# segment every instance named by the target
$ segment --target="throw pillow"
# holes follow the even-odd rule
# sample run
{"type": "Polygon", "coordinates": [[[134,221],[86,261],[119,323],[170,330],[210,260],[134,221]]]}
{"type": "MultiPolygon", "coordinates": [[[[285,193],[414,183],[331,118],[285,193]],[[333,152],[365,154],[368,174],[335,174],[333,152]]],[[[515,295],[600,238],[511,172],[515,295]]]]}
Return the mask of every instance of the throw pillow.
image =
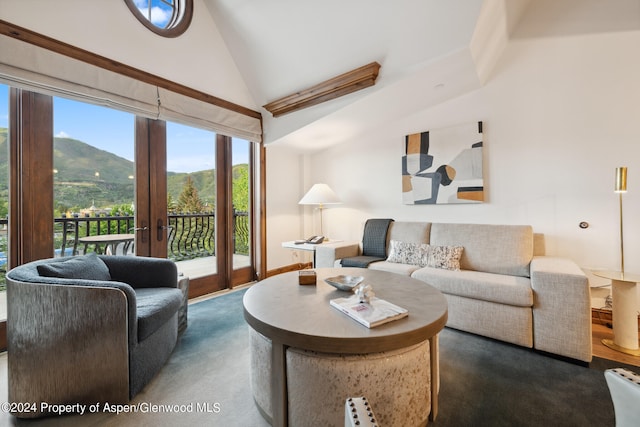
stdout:
{"type": "Polygon", "coordinates": [[[430,246],[426,266],[436,268],[451,270],[460,270],[460,260],[463,250],[463,246],[430,246]]]}
{"type": "Polygon", "coordinates": [[[46,264],[41,264],[37,266],[38,273],[42,276],[49,277],[72,279],[80,279],[106,281],[111,280],[110,272],[106,264],[94,253],[92,253],[82,256],[74,257],[68,260],[61,262],[54,262],[46,264]]]}
{"type": "Polygon", "coordinates": [[[413,243],[391,240],[390,245],[389,255],[387,259],[388,262],[425,266],[429,247],[429,245],[424,243],[413,243]]]}

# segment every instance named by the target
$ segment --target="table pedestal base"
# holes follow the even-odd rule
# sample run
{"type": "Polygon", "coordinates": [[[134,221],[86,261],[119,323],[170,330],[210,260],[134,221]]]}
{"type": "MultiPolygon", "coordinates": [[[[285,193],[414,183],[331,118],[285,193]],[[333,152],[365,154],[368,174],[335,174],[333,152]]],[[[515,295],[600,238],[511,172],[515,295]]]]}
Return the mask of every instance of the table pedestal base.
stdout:
{"type": "Polygon", "coordinates": [[[613,306],[612,315],[614,339],[609,343],[603,342],[604,345],[618,351],[636,356],[640,354],[640,349],[638,339],[637,315],[638,305],[637,283],[629,279],[622,280],[612,279],[612,296],[613,306]]]}
{"type": "Polygon", "coordinates": [[[638,334],[638,307],[640,306],[638,298],[637,283],[640,282],[640,275],[621,272],[601,271],[594,271],[594,274],[599,277],[606,278],[611,280],[612,293],[612,306],[613,340],[607,339],[602,339],[602,344],[614,350],[627,354],[635,356],[640,356],[640,348],[638,334]]]}
{"type": "Polygon", "coordinates": [[[614,350],[627,354],[634,356],[640,356],[640,349],[631,349],[620,346],[614,343],[614,341],[610,339],[602,339],[602,344],[614,350]]]}
{"type": "MultiPolygon", "coordinates": [[[[365,396],[375,409],[380,425],[391,426],[427,426],[431,409],[431,369],[429,340],[403,349],[377,353],[353,355],[322,353],[290,348],[286,349],[286,382],[288,415],[286,424],[290,426],[307,425],[340,425],[344,420],[344,401],[349,397],[365,396]]],[[[264,417],[271,422],[272,413],[271,374],[271,341],[250,328],[252,355],[252,387],[255,401],[264,417]]],[[[438,388],[437,380],[433,387],[438,388]]]]}

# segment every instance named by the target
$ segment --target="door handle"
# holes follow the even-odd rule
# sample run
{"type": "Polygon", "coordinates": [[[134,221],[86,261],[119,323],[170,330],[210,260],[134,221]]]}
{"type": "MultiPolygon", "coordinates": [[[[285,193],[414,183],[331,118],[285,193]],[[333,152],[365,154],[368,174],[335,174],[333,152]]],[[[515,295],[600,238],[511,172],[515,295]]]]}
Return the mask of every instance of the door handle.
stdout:
{"type": "Polygon", "coordinates": [[[157,239],[158,241],[162,241],[164,237],[164,230],[168,230],[172,228],[171,226],[164,226],[163,224],[163,220],[158,218],[157,223],[157,239]]]}
{"type": "Polygon", "coordinates": [[[131,230],[135,232],[142,232],[141,234],[141,238],[140,242],[142,243],[146,243],[146,235],[145,231],[146,231],[149,229],[144,221],[141,221],[141,227],[135,227],[129,230],[131,230]]]}

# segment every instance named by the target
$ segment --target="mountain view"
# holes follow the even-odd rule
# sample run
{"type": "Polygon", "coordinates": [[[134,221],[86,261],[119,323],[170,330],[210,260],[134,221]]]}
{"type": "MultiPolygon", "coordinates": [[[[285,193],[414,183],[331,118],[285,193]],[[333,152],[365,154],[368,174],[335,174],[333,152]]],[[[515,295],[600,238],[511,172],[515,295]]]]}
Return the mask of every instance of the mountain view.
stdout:
{"type": "MultiPolygon", "coordinates": [[[[93,205],[100,209],[110,208],[124,205],[129,206],[133,203],[134,185],[134,166],[133,162],[75,139],[54,137],[54,209],[58,212],[78,212],[93,205]]],[[[204,205],[215,206],[215,169],[210,169],[191,173],[180,173],[168,172],[167,185],[169,200],[178,201],[189,176],[204,205]]],[[[0,128],[0,200],[8,200],[8,165],[7,128],[0,128]]],[[[242,191],[248,174],[248,164],[233,166],[234,188],[238,188],[238,194],[242,191]]],[[[0,204],[0,216],[4,217],[6,213],[0,204]]],[[[237,207],[240,209],[246,209],[246,205],[237,207]]]]}

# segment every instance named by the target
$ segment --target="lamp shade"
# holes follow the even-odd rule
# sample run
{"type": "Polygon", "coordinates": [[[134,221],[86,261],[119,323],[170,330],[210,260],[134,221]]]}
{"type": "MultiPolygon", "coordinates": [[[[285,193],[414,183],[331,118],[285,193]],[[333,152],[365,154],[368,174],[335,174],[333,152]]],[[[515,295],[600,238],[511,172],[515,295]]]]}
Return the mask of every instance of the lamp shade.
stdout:
{"type": "Polygon", "coordinates": [[[334,204],[338,204],[342,203],[338,197],[332,189],[328,185],[321,183],[316,183],[311,188],[303,197],[299,202],[299,204],[304,205],[317,205],[334,204]]]}
{"type": "Polygon", "coordinates": [[[623,193],[627,191],[627,167],[618,167],[616,170],[615,193],[623,193]]]}

